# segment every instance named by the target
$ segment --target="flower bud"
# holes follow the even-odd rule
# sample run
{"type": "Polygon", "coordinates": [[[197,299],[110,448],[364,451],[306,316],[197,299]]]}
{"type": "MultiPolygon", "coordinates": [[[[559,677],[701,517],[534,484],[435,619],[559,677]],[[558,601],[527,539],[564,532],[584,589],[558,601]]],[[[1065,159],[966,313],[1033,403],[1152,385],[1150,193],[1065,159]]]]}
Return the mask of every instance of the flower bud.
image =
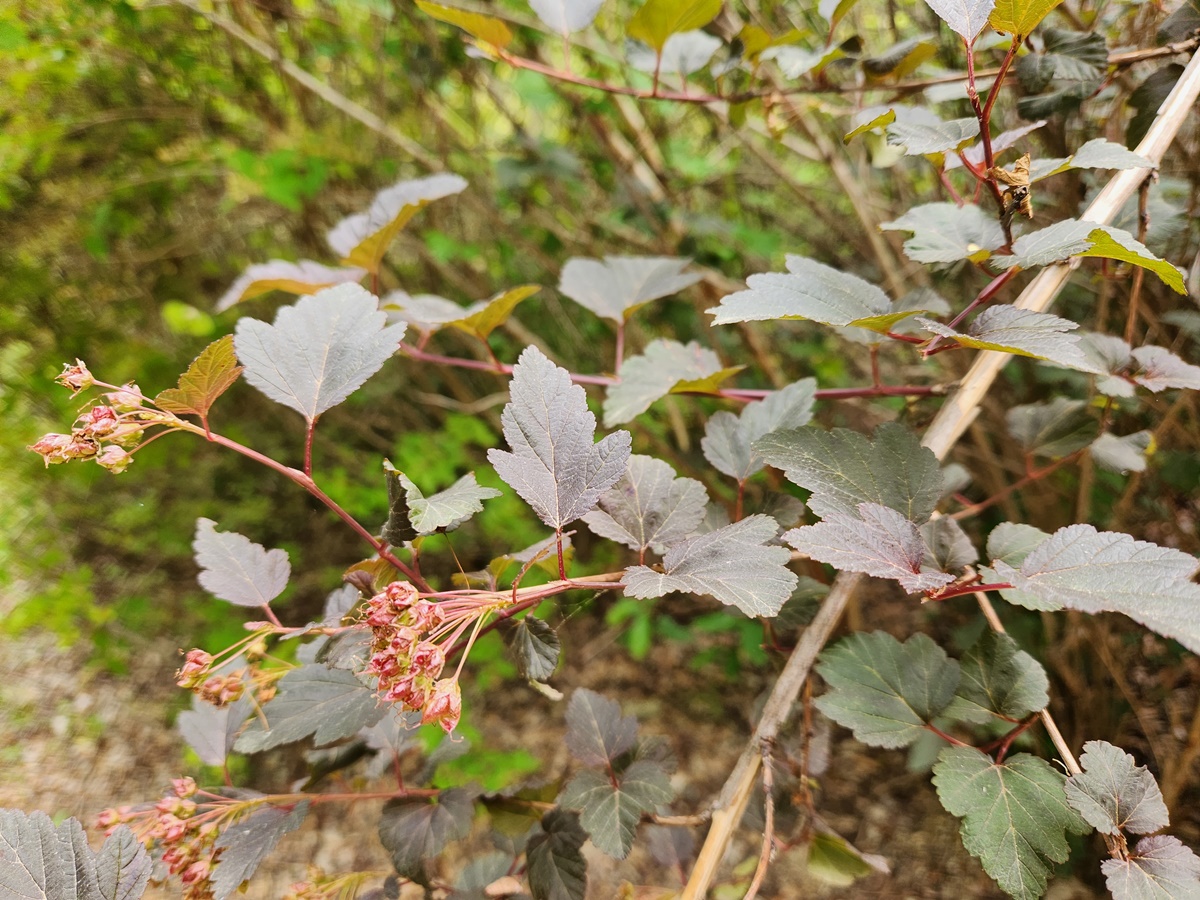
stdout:
{"type": "Polygon", "coordinates": [[[64,371],[55,378],[56,382],[72,389],[72,395],[76,394],[94,384],[94,379],[83,360],[77,359],[75,365],[64,365],[64,371]]]}

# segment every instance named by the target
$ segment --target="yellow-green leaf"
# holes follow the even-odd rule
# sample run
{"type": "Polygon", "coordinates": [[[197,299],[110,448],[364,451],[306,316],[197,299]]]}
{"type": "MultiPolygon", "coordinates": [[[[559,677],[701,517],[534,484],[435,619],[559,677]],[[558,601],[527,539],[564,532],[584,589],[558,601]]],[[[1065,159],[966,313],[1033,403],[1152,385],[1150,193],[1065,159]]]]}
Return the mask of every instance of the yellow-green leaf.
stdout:
{"type": "Polygon", "coordinates": [[[178,387],[165,390],[158,394],[154,402],[162,410],[178,415],[195,415],[204,418],[217,398],[222,394],[236,381],[243,369],[237,365],[233,335],[227,335],[207,346],[180,377],[178,387]]]}
{"type": "Polygon", "coordinates": [[[888,109],[879,115],[859,125],[849,132],[844,135],[843,142],[847,144],[856,137],[873,130],[885,127],[896,121],[896,114],[894,109],[888,109]]]}
{"type": "Polygon", "coordinates": [[[853,320],[848,325],[882,333],[888,332],[895,323],[903,319],[920,313],[923,310],[901,310],[874,316],[865,317],[853,320]]]}
{"type": "Polygon", "coordinates": [[[500,50],[512,42],[513,34],[504,22],[496,18],[423,0],[416,0],[417,7],[435,19],[457,26],[478,40],[500,50]]]}
{"type": "Polygon", "coordinates": [[[1093,243],[1088,249],[1077,255],[1085,257],[1098,257],[1112,259],[1147,269],[1157,275],[1161,280],[1178,293],[1187,294],[1182,271],[1169,262],[1157,257],[1138,241],[1129,238],[1122,242],[1117,240],[1117,235],[1124,234],[1115,229],[1098,228],[1089,233],[1088,240],[1093,243]]]}
{"type": "Polygon", "coordinates": [[[875,870],[851,847],[840,836],[816,832],[813,837],[808,849],[807,869],[810,875],[823,882],[838,887],[848,887],[857,879],[872,874],[875,870]]]}
{"type": "Polygon", "coordinates": [[[630,21],[627,27],[627,35],[631,38],[643,41],[659,54],[670,35],[701,28],[712,21],[720,12],[723,0],[647,0],[630,21]]]}
{"type": "Polygon", "coordinates": [[[448,326],[457,328],[485,341],[493,330],[504,323],[518,304],[540,290],[542,286],[529,284],[509,289],[498,294],[488,300],[484,306],[463,318],[447,323],[448,326]]]}
{"type": "Polygon", "coordinates": [[[1036,26],[1063,0],[998,0],[989,18],[989,22],[994,29],[1023,38],[1028,37],[1036,26]]]}
{"type": "Polygon", "coordinates": [[[670,388],[669,393],[678,394],[714,394],[720,389],[720,385],[734,375],[746,368],[743,364],[724,368],[712,374],[702,378],[679,381],[670,388]]]}

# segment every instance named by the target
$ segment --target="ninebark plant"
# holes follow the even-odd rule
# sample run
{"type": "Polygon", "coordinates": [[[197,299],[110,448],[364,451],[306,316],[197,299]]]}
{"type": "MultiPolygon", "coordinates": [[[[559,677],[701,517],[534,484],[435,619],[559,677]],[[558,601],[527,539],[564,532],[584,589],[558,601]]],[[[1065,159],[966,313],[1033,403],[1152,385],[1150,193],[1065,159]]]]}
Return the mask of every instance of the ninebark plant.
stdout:
{"type": "MultiPolygon", "coordinates": [[[[587,883],[584,842],[620,860],[630,853],[641,827],[695,827],[723,809],[675,810],[669,744],[639,732],[614,702],[581,688],[566,703],[566,745],[581,768],[552,792],[434,789],[400,762],[417,751],[416,726],[433,723],[452,736],[462,713],[461,680],[478,636],[503,627],[521,674],[535,684],[552,683],[561,648],[553,626],[533,611],[566,591],[613,592],[644,601],[677,593],[713,598],[765,623],[826,593],[818,565],[894,581],[918,603],[973,602],[992,627],[957,659],[923,633],[902,642],[883,632],[854,633],[823,650],[816,665],[825,690],[803,706],[806,722],[816,710],[873,747],[900,748],[939,738],[932,783],[944,807],[961,820],[964,846],[1007,894],[1038,898],[1076,835],[1099,831],[1110,854],[1102,872],[1115,898],[1200,897],[1200,859],[1164,830],[1169,816],[1152,773],[1097,734],[1077,761],[1052,722],[1047,672],[1004,631],[992,599],[1038,611],[1117,612],[1200,653],[1200,594],[1193,555],[1080,523],[1051,532],[1009,521],[980,536],[961,524],[1026,486],[1086,457],[1115,471],[1143,470],[1150,434],[1112,432],[1113,410],[1151,392],[1200,389],[1200,370],[1161,346],[1136,345],[1137,308],[1146,272],[1184,294],[1184,273],[1145,246],[1147,195],[1158,161],[1198,92],[1197,60],[1143,97],[1145,153],[1096,137],[1056,160],[1017,155],[1040,122],[998,130],[992,116],[1013,72],[1026,90],[1018,112],[1032,120],[1085,101],[1120,67],[1100,36],[1041,27],[1055,0],[928,0],[966,52],[962,84],[973,115],[945,122],[927,109],[901,103],[863,109],[845,135],[930,161],[950,200],[918,204],[883,228],[909,234],[903,250],[914,263],[983,269],[991,278],[976,295],[949,303],[928,289],[900,296],[810,258],[789,255],[784,272],[757,274],[710,309],[714,327],[786,318],[821,322],[868,349],[873,382],[858,388],[822,388],[809,376],[770,392],[732,387],[740,369],[699,344],[660,339],[626,356],[625,325],[644,305],[681,293],[701,278],[684,259],[624,256],[566,261],[558,290],[614,327],[614,375],[571,373],[531,345],[512,363],[444,356],[429,349],[440,329],[458,328],[483,342],[537,286],[516,286],[467,308],[437,297],[378,293],[387,247],[421,207],[467,189],[452,173],[399,182],[328,233],[336,264],[272,262],[251,267],[217,304],[223,310],[274,289],[302,295],[268,322],[245,316],[164,391],[107,383],[78,360],[59,379],[74,392],[99,392],[68,433],[46,435],[31,447],[49,463],[90,460],[121,473],[148,442],[178,431],[257,461],[311,494],[359,536],[371,555],[349,567],[319,623],[284,623],[271,605],[289,583],[289,555],[199,519],[194,546],[201,585],[216,598],[260,613],[233,647],[188,652],[177,682],[196,696],[179,727],[206,764],[303,742],[325,749],[318,762],[372,755],[394,766],[399,785],[379,794],[264,794],[179,780],[158,804],[106,811],[109,842],[93,854],[77,825],[7,810],[0,815],[0,883],[20,897],[139,897],[151,874],[147,847],[193,898],[232,896],[313,804],[385,798],[378,834],[394,863],[393,873],[312,874],[289,897],[397,896],[403,883],[423,884],[428,896],[583,898],[587,883]],[[500,493],[467,474],[446,491],[425,494],[420,475],[379,462],[391,509],[385,523],[362,523],[321,488],[312,443],[319,420],[396,356],[512,376],[502,419],[505,446],[488,451],[489,463],[549,529],[546,540],[444,584],[421,573],[427,537],[452,532],[500,493]],[[884,383],[878,355],[889,344],[918,360],[977,350],[1029,357],[1081,373],[1078,395],[1010,410],[1008,428],[1028,463],[1026,477],[979,501],[964,497],[970,473],[943,463],[907,425],[892,421],[867,434],[812,425],[815,403],[878,396],[951,404],[956,385],[884,383]],[[1100,258],[1104,277],[1131,282],[1129,324],[1123,337],[1083,332],[1077,323],[1044,312],[1054,293],[1011,304],[1019,272],[1067,265],[1092,278],[1086,258],[1100,258]],[[700,443],[713,485],[678,475],[668,462],[633,451],[636,437],[622,428],[669,394],[710,395],[730,405],[709,418],[700,443]],[[1136,171],[1141,186],[1139,235],[1109,225],[1112,212],[1031,225],[1040,183],[1070,169],[1136,171]],[[301,415],[304,424],[299,466],[269,458],[220,433],[212,408],[238,378],[301,415]],[[443,849],[501,810],[525,823],[457,876],[439,862],[443,849]],[[626,567],[594,573],[571,557],[571,529],[581,527],[628,549],[626,567]],[[808,495],[753,509],[746,483],[770,466],[808,495]],[[1039,727],[1049,730],[1063,764],[1012,748],[1039,727]],[[708,489],[724,478],[737,484],[731,510],[711,503],[708,489]],[[275,644],[303,638],[293,665],[271,655],[275,644]],[[604,391],[601,439],[585,390],[604,391]],[[976,55],[1000,47],[998,68],[977,72],[976,55]],[[555,579],[533,587],[521,582],[535,565],[555,579]]],[[[421,11],[465,30],[481,57],[584,87],[656,103],[713,104],[731,118],[760,103],[769,122],[789,95],[776,70],[815,92],[856,62],[853,42],[807,48],[754,24],[732,29],[719,0],[648,0],[627,24],[631,64],[650,73],[649,87],[610,83],[519,55],[504,21],[420,0],[421,11]],[[707,67],[714,87],[700,91],[687,80],[707,67]]],[[[757,746],[766,792],[762,859],[743,892],[756,894],[776,848],[806,847],[812,871],[846,881],[880,867],[821,823],[806,760],[794,792],[806,806],[793,840],[775,829],[774,735],[757,746]]],[[[571,59],[572,36],[593,23],[599,1],[530,2],[571,59]]],[[[934,51],[928,39],[913,39],[861,64],[869,78],[905,77],[934,51]]],[[[709,875],[688,875],[688,842],[659,831],[657,858],[674,860],[691,898],[706,892],[709,875]]],[[[1196,48],[1185,28],[1173,45],[1130,57],[1163,60],[1196,48]]],[[[821,4],[832,29],[853,3],[821,4]]]]}

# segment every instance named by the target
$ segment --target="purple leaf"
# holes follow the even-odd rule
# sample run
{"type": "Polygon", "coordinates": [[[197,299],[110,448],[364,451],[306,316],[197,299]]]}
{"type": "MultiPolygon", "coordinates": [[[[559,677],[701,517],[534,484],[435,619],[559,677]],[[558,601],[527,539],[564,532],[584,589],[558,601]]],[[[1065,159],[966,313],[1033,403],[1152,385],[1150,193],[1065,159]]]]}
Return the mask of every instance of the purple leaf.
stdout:
{"type": "Polygon", "coordinates": [[[594,444],[595,418],[587,408],[585,390],[571,383],[569,372],[553,364],[535,347],[526,348],[514,369],[510,399],[501,416],[504,435],[513,452],[491,449],[487,455],[500,477],[517,491],[544,523],[558,531],[596,506],[599,497],[623,475],[630,453],[631,436],[625,431],[617,431],[594,444]]]}
{"type": "Polygon", "coordinates": [[[250,878],[264,859],[275,847],[284,835],[301,827],[308,810],[308,802],[301,802],[291,809],[269,806],[258,809],[245,818],[226,828],[216,842],[216,847],[222,852],[212,878],[215,900],[224,900],[234,894],[244,882],[250,878]]]}
{"type": "Polygon", "coordinates": [[[411,878],[420,874],[424,860],[438,855],[450,841],[461,839],[469,834],[474,813],[475,792],[462,788],[441,791],[434,801],[424,800],[394,800],[385,805],[379,827],[380,841],[389,853],[399,875],[411,878]]]}
{"type": "Polygon", "coordinates": [[[235,332],[235,348],[247,381],[271,399],[301,413],[311,423],[323,412],[341,403],[379,369],[397,349],[405,331],[403,323],[385,327],[387,314],[378,309],[377,298],[356,284],[343,284],[303,298],[293,306],[280,308],[272,325],[249,317],[239,320],[235,332]]]}
{"type": "Polygon", "coordinates": [[[582,519],[594,533],[639,551],[649,548],[662,553],[662,547],[679,541],[691,534],[704,518],[708,495],[701,483],[690,478],[676,478],[674,469],[665,462],[646,456],[634,454],[629,458],[628,469],[617,483],[600,497],[599,507],[585,514],[582,519]]]}
{"type": "Polygon", "coordinates": [[[267,550],[262,546],[235,532],[222,533],[215,530],[215,522],[206,518],[199,518],[193,545],[196,562],[201,568],[198,579],[203,588],[218,598],[240,606],[255,607],[269,604],[286,588],[290,574],[290,563],[286,551],[279,549],[267,550]]]}
{"type": "Polygon", "coordinates": [[[621,715],[619,704],[591,690],[580,688],[575,691],[567,708],[566,719],[568,728],[565,741],[570,752],[581,761],[590,765],[606,765],[635,745],[637,725],[635,717],[621,715]]]}

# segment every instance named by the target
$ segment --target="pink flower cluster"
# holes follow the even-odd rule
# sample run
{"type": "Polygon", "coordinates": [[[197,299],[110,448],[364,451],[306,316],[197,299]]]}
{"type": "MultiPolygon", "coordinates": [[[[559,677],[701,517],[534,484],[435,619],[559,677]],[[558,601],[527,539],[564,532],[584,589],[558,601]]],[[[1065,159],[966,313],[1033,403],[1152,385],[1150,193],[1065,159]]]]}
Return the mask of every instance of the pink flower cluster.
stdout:
{"type": "Polygon", "coordinates": [[[393,582],[369,600],[366,622],[371,628],[373,636],[369,670],[379,676],[379,690],[387,701],[421,712],[423,723],[437,723],[447,734],[455,729],[461,716],[461,694],[456,677],[441,678],[446,661],[443,649],[431,639],[443,622],[442,611],[436,603],[421,599],[413,586],[405,582],[393,582]]]}
{"type": "MultiPolygon", "coordinates": [[[[47,466],[79,459],[93,459],[101,466],[116,474],[124,471],[133,460],[128,448],[134,447],[143,439],[144,421],[139,417],[143,411],[141,394],[136,385],[132,383],[103,396],[107,403],[92,407],[77,419],[70,434],[49,433],[28,448],[42,456],[47,466]]],[[[67,366],[56,380],[76,393],[94,384],[94,379],[80,360],[73,366],[67,366]]]]}
{"type": "Polygon", "coordinates": [[[186,777],[172,780],[172,791],[150,809],[136,810],[130,807],[104,810],[97,819],[97,826],[106,829],[106,835],[122,824],[128,824],[142,842],[161,851],[161,860],[171,875],[178,875],[184,887],[183,900],[211,900],[214,896],[214,886],[211,880],[219,851],[215,845],[220,832],[216,821],[206,821],[194,799],[198,787],[192,778],[186,777]]]}
{"type": "MultiPolygon", "coordinates": [[[[246,690],[246,669],[241,669],[223,674],[210,674],[215,657],[200,649],[194,649],[187,652],[185,663],[176,673],[176,684],[196,694],[206,702],[221,708],[240,698],[246,690]]],[[[259,692],[259,702],[265,702],[271,696],[264,696],[259,692]]]]}

